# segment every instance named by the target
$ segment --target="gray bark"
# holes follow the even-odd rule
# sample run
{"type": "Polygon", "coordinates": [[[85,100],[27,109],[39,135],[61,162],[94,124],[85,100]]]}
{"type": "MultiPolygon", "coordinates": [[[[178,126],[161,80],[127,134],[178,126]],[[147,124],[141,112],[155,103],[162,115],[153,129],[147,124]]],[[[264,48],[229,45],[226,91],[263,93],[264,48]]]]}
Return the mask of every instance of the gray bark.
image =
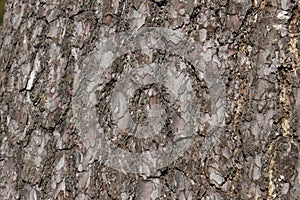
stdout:
{"type": "Polygon", "coordinates": [[[300,65],[299,53],[300,1],[284,0],[223,1],[161,0],[120,0],[74,1],[42,0],[34,1],[8,0],[0,37],[0,183],[0,199],[212,199],[300,199],[300,161],[299,157],[300,115],[300,65]],[[148,158],[146,152],[155,152],[148,158]],[[170,146],[171,152],[165,151],[170,146]],[[150,136],[153,131],[158,133],[150,136]]]}

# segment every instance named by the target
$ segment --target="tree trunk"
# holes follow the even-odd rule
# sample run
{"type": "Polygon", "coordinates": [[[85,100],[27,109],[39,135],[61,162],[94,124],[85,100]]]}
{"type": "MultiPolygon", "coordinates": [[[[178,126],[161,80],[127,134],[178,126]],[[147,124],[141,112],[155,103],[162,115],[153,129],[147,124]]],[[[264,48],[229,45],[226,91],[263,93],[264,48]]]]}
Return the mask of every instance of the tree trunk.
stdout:
{"type": "Polygon", "coordinates": [[[300,199],[300,161],[299,157],[300,115],[300,62],[299,53],[300,1],[284,0],[279,1],[263,0],[244,1],[186,0],[126,0],[64,1],[53,0],[33,1],[8,0],[0,39],[1,48],[0,55],[0,149],[0,199],[183,199],[300,199]]]}

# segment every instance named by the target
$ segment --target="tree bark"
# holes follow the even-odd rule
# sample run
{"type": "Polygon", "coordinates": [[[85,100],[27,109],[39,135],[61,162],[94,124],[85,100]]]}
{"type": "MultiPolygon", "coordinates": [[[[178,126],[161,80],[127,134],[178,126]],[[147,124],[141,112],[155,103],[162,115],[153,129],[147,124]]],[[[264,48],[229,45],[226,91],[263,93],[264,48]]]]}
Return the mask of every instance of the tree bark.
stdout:
{"type": "Polygon", "coordinates": [[[263,0],[244,1],[236,0],[221,1],[163,0],[130,0],[62,1],[54,0],[32,1],[8,0],[0,38],[0,132],[0,199],[211,199],[300,199],[300,161],[299,157],[300,115],[300,65],[299,53],[300,1],[284,0],[279,1],[263,0]],[[150,157],[155,164],[143,165],[136,160],[145,158],[147,152],[167,148],[171,143],[172,153],[161,155],[166,151],[158,151],[157,158],[150,157]],[[176,136],[180,129],[193,135],[176,136]],[[160,133],[150,136],[145,134],[154,130],[160,133]],[[160,39],[151,43],[147,36],[160,39]],[[114,148],[105,146],[108,139],[114,148]],[[136,37],[136,32],[143,33],[136,37]]]}

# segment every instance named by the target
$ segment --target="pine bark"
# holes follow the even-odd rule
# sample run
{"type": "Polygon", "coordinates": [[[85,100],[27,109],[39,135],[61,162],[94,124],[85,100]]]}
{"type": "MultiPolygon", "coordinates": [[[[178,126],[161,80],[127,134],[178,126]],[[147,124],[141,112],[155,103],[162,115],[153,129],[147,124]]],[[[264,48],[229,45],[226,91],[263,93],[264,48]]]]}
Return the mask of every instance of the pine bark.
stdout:
{"type": "MultiPolygon", "coordinates": [[[[209,0],[173,0],[122,0],[68,1],[48,0],[34,1],[8,0],[0,37],[0,170],[0,199],[189,199],[300,199],[300,121],[300,61],[299,56],[300,34],[300,1],[284,0],[279,1],[263,0],[246,1],[236,0],[221,1],[209,0]],[[165,167],[145,174],[129,173],[108,166],[98,157],[100,146],[97,142],[103,135],[87,135],[77,127],[73,104],[77,89],[82,83],[75,78],[84,70],[86,58],[97,49],[97,44],[112,34],[141,30],[148,27],[160,27],[182,32],[194,44],[201,46],[198,65],[206,65],[206,75],[201,78],[201,69],[195,65],[188,68],[195,79],[193,88],[198,88],[199,113],[196,113],[200,120],[194,143],[177,159],[165,167]],[[216,72],[225,88],[220,107],[224,108],[221,129],[215,121],[202,122],[206,115],[215,116],[217,111],[211,109],[217,102],[216,97],[211,94],[207,77],[216,72]]],[[[97,94],[97,105],[99,122],[106,130],[110,130],[112,111],[106,105],[114,83],[119,83],[119,78],[114,78],[116,73],[121,79],[127,66],[144,59],[143,52],[132,52],[101,71],[107,75],[105,84],[97,94]]],[[[128,151],[140,152],[148,148],[168,142],[172,134],[167,128],[161,132],[167,137],[157,136],[151,141],[136,140],[122,141],[116,144],[128,151]]],[[[137,113],[143,97],[148,102],[142,91],[137,98],[125,103],[132,105],[129,110],[136,114],[132,116],[135,120],[143,120],[143,113],[137,113]]],[[[164,52],[158,52],[153,55],[153,60],[172,60],[174,55],[164,52]]],[[[164,99],[164,88],[151,85],[142,90],[155,89],[164,99]]],[[[103,134],[110,134],[104,130],[103,134]]]]}

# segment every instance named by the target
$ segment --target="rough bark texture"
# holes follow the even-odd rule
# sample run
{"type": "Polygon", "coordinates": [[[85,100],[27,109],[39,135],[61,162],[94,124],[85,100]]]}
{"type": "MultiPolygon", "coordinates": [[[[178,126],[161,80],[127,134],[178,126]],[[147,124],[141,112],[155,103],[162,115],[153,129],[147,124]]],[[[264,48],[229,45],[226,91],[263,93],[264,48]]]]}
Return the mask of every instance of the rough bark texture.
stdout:
{"type": "MultiPolygon", "coordinates": [[[[0,37],[0,133],[0,199],[183,199],[300,199],[300,138],[300,76],[299,57],[300,1],[286,0],[230,0],[226,1],[206,0],[197,1],[187,0],[106,0],[84,1],[38,0],[8,0],[0,37]],[[162,27],[183,32],[190,42],[201,46],[198,66],[187,66],[194,89],[198,92],[199,117],[198,132],[193,143],[185,153],[166,167],[147,173],[128,173],[109,167],[98,156],[100,147],[98,141],[101,136],[96,134],[90,135],[77,128],[72,102],[81,82],[76,79],[77,75],[88,69],[83,69],[85,58],[97,48],[97,44],[114,33],[139,30],[147,27],[162,27]],[[215,111],[210,109],[217,101],[210,93],[210,83],[206,79],[210,73],[218,72],[225,87],[225,95],[221,98],[224,116],[222,128],[216,128],[218,121],[202,122],[206,115],[215,116],[215,111]],[[206,65],[206,74],[201,79],[201,65],[206,65]]],[[[103,84],[96,94],[99,122],[104,128],[104,132],[117,146],[128,151],[141,152],[169,142],[172,138],[172,127],[165,125],[162,130],[163,138],[159,133],[152,141],[133,138],[114,140],[114,136],[110,129],[113,123],[110,118],[112,112],[107,105],[108,100],[113,102],[111,88],[119,84],[129,65],[133,68],[143,62],[150,63],[159,60],[173,60],[180,63],[179,58],[167,52],[154,52],[152,60],[145,58],[143,52],[132,52],[100,70],[103,80],[103,84]]],[[[134,96],[128,103],[133,120],[139,123],[147,118],[144,114],[145,105],[152,101],[162,101],[168,116],[172,116],[172,109],[177,110],[176,105],[170,105],[176,100],[160,100],[169,95],[164,87],[154,84],[135,91],[134,96]],[[151,89],[155,91],[155,96],[147,96],[151,89]]]]}

